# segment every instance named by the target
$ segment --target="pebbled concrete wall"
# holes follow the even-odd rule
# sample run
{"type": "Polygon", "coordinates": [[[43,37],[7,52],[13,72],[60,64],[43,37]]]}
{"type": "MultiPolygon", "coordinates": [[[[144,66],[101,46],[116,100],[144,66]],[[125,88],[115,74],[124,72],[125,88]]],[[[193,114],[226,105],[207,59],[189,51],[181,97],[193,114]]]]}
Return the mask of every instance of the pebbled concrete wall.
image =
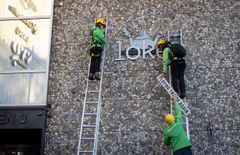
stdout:
{"type": "Polygon", "coordinates": [[[104,17],[109,19],[108,36],[108,43],[106,49],[106,56],[103,79],[103,99],[104,105],[102,109],[99,148],[99,154],[109,155],[144,154],[161,155],[170,154],[169,148],[162,145],[162,132],[165,125],[164,120],[164,113],[170,112],[169,97],[156,79],[161,70],[161,60],[149,58],[145,59],[117,61],[117,41],[123,42],[123,48],[130,47],[128,40],[122,33],[123,27],[128,27],[130,32],[135,36],[139,33],[141,25],[146,25],[148,35],[153,38],[160,33],[167,37],[167,29],[173,31],[183,29],[183,41],[188,45],[189,49],[187,57],[186,80],[187,100],[192,113],[189,119],[192,148],[195,155],[233,155],[240,154],[239,135],[240,119],[239,114],[240,68],[240,22],[239,18],[240,4],[238,0],[164,0],[160,1],[156,0],[138,1],[126,0],[83,0],[79,1],[73,0],[55,0],[51,58],[50,63],[50,72],[48,102],[51,106],[48,113],[45,151],[47,155],[76,155],[82,110],[89,58],[87,50],[91,41],[88,30],[97,17],[104,17]]]}

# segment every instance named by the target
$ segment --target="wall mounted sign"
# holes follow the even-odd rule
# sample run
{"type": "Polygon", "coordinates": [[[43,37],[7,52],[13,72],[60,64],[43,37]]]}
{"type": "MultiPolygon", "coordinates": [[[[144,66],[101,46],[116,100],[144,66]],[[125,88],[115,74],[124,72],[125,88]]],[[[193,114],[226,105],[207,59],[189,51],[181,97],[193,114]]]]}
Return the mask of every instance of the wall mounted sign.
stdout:
{"type": "Polygon", "coordinates": [[[29,39],[29,38],[25,33],[21,31],[19,27],[17,27],[16,26],[15,33],[27,43],[28,43],[29,39]]]}
{"type": "Polygon", "coordinates": [[[25,124],[27,121],[27,115],[23,114],[19,114],[18,116],[15,114],[0,114],[0,124],[9,124],[7,123],[16,124],[25,124]]]}
{"type": "Polygon", "coordinates": [[[25,107],[21,108],[4,109],[0,109],[0,125],[1,129],[8,128],[16,129],[27,128],[43,128],[45,123],[45,115],[46,113],[45,108],[40,107],[38,108],[34,107],[28,108],[24,108],[25,107]]]}
{"type": "Polygon", "coordinates": [[[10,57],[10,58],[12,61],[12,65],[14,66],[18,65],[17,64],[23,68],[27,68],[27,66],[32,60],[32,52],[33,50],[28,49],[30,48],[25,47],[20,44],[16,42],[12,42],[11,47],[12,53],[13,51],[13,56],[10,57]]]}
{"type": "MultiPolygon", "coordinates": [[[[32,61],[32,51],[34,50],[31,50],[28,48],[22,45],[18,42],[12,41],[11,46],[11,50],[13,54],[10,58],[12,62],[13,67],[14,66],[18,65],[25,69],[26,69],[28,64],[32,61]]],[[[37,31],[37,27],[34,23],[27,20],[21,20],[27,27],[31,29],[31,33],[35,35],[37,31]]],[[[16,27],[15,32],[15,33],[27,43],[28,43],[29,39],[29,38],[25,33],[21,31],[19,27],[16,27]]],[[[33,6],[35,6],[32,2],[31,0],[21,0],[22,6],[23,4],[26,9],[28,5],[28,8],[33,8],[35,11],[36,9],[37,8],[33,6]]],[[[8,7],[9,11],[17,17],[23,17],[23,15],[13,6],[9,5],[8,7]]]]}
{"type": "MultiPolygon", "coordinates": [[[[34,25],[34,23],[27,20],[21,20],[27,27],[31,29],[31,33],[34,34],[36,34],[37,30],[37,27],[35,23],[34,25]]],[[[14,7],[9,5],[8,8],[16,17],[23,17],[23,15],[17,11],[18,10],[14,7]]]]}
{"type": "MultiPolygon", "coordinates": [[[[40,105],[46,105],[48,80],[48,71],[51,42],[53,7],[54,0],[1,0],[0,7],[1,7],[0,16],[1,20],[0,25],[0,77],[0,107],[9,105],[13,106],[40,105]]],[[[21,125],[21,122],[29,122],[29,119],[22,115],[16,115],[16,121],[14,115],[13,117],[2,115],[0,118],[0,123],[7,122],[6,126],[9,126],[10,122],[16,122],[21,125]]],[[[31,124],[28,126],[32,126],[32,122],[31,124]]]]}
{"type": "Polygon", "coordinates": [[[35,12],[37,12],[37,6],[31,1],[33,0],[21,0],[21,3],[24,9],[29,10],[27,9],[31,9],[35,12]]]}
{"type": "Polygon", "coordinates": [[[125,28],[124,27],[123,31],[125,35],[129,38],[130,46],[126,50],[122,50],[122,44],[119,40],[117,43],[118,43],[118,58],[114,60],[126,60],[122,57],[123,55],[125,56],[129,59],[131,60],[135,60],[141,57],[141,55],[143,59],[147,57],[145,56],[148,55],[152,58],[154,59],[157,57],[153,55],[156,54],[158,58],[159,57],[160,57],[159,53],[155,47],[156,44],[158,40],[161,36],[159,33],[153,41],[152,38],[147,35],[146,30],[142,28],[139,36],[134,39],[131,35],[129,31],[125,28]]]}

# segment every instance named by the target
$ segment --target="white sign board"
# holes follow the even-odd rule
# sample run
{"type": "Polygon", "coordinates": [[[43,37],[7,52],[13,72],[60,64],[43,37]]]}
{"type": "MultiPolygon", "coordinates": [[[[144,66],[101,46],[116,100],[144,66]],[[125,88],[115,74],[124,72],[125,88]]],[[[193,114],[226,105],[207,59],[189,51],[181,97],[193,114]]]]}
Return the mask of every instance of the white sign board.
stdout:
{"type": "MultiPolygon", "coordinates": [[[[160,76],[157,77],[158,80],[168,93],[171,97],[176,94],[176,93],[169,83],[168,83],[166,79],[160,75],[160,76]]],[[[190,114],[190,110],[189,109],[185,104],[183,100],[178,96],[177,99],[177,101],[181,107],[184,114],[185,115],[186,115],[190,114]]]]}

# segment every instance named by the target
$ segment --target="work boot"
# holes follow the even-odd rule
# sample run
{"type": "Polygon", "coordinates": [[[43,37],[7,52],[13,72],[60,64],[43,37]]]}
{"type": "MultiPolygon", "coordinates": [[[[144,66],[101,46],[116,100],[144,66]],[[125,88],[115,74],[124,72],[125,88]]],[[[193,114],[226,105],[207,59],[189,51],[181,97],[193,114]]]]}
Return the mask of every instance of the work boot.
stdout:
{"type": "Polygon", "coordinates": [[[96,72],[94,77],[95,77],[96,80],[101,80],[100,76],[100,72],[96,72]]]}
{"type": "Polygon", "coordinates": [[[89,76],[89,80],[94,80],[93,73],[90,73],[89,76]]]}
{"type": "Polygon", "coordinates": [[[179,97],[182,99],[184,99],[186,97],[185,93],[181,93],[179,97]]]}

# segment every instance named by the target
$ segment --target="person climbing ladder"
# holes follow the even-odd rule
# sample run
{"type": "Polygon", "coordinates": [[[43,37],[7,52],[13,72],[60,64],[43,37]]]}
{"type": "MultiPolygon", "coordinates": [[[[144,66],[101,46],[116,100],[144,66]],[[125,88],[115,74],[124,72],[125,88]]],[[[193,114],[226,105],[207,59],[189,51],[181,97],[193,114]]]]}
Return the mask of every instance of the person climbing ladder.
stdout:
{"type": "Polygon", "coordinates": [[[98,80],[102,80],[100,78],[100,73],[101,57],[104,46],[106,42],[106,39],[103,30],[106,26],[106,23],[104,19],[102,18],[98,18],[95,23],[95,27],[92,27],[90,31],[91,31],[92,41],[92,45],[90,49],[91,62],[90,67],[89,80],[94,80],[94,79],[98,80]]]}
{"type": "Polygon", "coordinates": [[[162,39],[160,39],[157,43],[156,47],[163,51],[163,69],[161,75],[165,75],[164,76],[168,73],[168,67],[170,64],[171,69],[172,83],[173,89],[178,93],[179,97],[183,99],[186,95],[185,85],[184,74],[185,69],[186,65],[184,58],[184,57],[186,54],[186,45],[181,44],[181,45],[176,43],[172,44],[170,41],[166,41],[162,39]]]}

